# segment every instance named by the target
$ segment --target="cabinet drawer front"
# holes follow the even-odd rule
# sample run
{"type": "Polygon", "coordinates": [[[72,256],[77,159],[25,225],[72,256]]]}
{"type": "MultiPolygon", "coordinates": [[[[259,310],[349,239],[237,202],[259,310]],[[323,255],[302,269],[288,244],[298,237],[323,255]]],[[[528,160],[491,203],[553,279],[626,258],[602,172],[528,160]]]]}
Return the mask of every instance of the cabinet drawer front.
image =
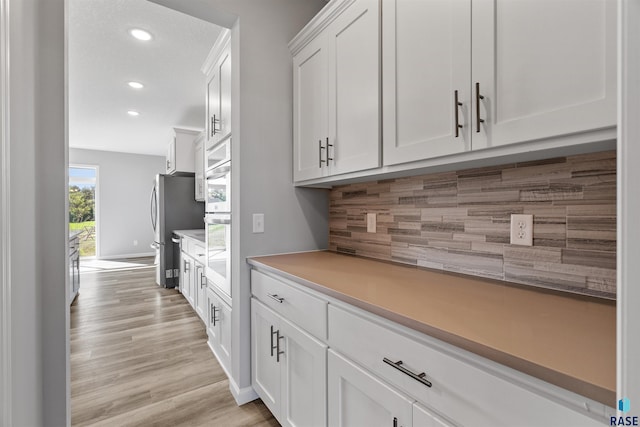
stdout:
{"type": "Polygon", "coordinates": [[[252,270],[251,275],[251,282],[252,294],[258,299],[270,308],[282,316],[319,339],[326,340],[327,334],[327,302],[310,295],[287,284],[257,271],[252,270]]]}
{"type": "Polygon", "coordinates": [[[602,424],[556,402],[552,401],[441,351],[431,347],[351,312],[329,305],[328,323],[329,345],[352,358],[376,375],[396,386],[430,408],[462,425],[486,426],[533,425],[575,425],[585,426],[602,424]],[[409,374],[419,376],[425,372],[424,379],[431,387],[409,374]],[[398,360],[403,362],[393,366],[398,360]]]}

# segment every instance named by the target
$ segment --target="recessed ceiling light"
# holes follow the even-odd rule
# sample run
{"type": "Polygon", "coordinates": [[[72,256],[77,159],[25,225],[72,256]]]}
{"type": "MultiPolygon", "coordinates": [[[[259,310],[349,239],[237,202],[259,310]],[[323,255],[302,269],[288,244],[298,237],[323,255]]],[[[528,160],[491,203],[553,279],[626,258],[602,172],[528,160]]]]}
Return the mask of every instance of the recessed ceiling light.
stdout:
{"type": "Polygon", "coordinates": [[[145,86],[143,84],[138,82],[132,81],[130,82],[128,82],[128,85],[132,88],[137,89],[141,89],[145,86]]]}
{"type": "Polygon", "coordinates": [[[132,36],[139,40],[146,41],[148,41],[152,39],[152,37],[150,33],[144,30],[136,28],[134,28],[129,31],[132,36]]]}
{"type": "Polygon", "coordinates": [[[130,110],[126,112],[131,116],[139,116],[140,113],[137,111],[133,110],[130,110]]]}

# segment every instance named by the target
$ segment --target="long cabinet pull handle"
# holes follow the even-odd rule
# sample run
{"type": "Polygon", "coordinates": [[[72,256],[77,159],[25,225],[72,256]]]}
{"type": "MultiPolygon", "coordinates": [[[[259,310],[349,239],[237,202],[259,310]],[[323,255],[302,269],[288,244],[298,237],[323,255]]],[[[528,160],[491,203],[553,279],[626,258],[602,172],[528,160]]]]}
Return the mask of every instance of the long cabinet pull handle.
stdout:
{"type": "Polygon", "coordinates": [[[215,307],[213,303],[210,303],[210,319],[211,323],[215,325],[214,320],[215,314],[214,307],[215,307]]]}
{"type": "Polygon", "coordinates": [[[207,283],[205,275],[201,272],[200,275],[201,284],[201,288],[203,288],[207,283]]]}
{"type": "Polygon", "coordinates": [[[459,100],[458,94],[458,90],[454,90],[454,96],[455,118],[455,137],[458,138],[459,136],[459,131],[463,126],[460,124],[459,119],[459,108],[463,105],[459,100]]]}
{"type": "Polygon", "coordinates": [[[280,361],[280,355],[284,354],[285,352],[280,350],[280,340],[284,338],[284,336],[281,336],[279,332],[279,330],[276,331],[277,337],[277,341],[276,345],[277,349],[276,356],[276,362],[279,363],[280,361]]]}
{"type": "Polygon", "coordinates": [[[219,320],[216,315],[218,308],[214,305],[211,307],[213,308],[212,312],[213,312],[212,316],[212,320],[213,326],[216,326],[216,323],[220,321],[219,320]]]}
{"type": "Polygon", "coordinates": [[[329,157],[329,147],[333,147],[334,145],[329,143],[329,137],[327,137],[326,140],[326,158],[327,166],[329,160],[333,161],[335,159],[331,157],[329,157]]]}
{"type": "Polygon", "coordinates": [[[481,129],[481,123],[485,123],[485,120],[480,117],[480,101],[484,99],[484,96],[480,94],[480,86],[479,82],[476,82],[475,86],[476,94],[476,133],[479,133],[481,129]]]}
{"type": "Polygon", "coordinates": [[[274,338],[273,340],[274,335],[279,331],[274,331],[274,328],[272,324],[270,328],[271,334],[271,343],[270,341],[271,347],[271,357],[275,356],[274,355],[274,350],[276,350],[276,345],[274,345],[274,338]]]}
{"type": "Polygon", "coordinates": [[[432,383],[425,378],[426,374],[423,372],[419,374],[412,372],[408,369],[403,366],[403,362],[401,361],[394,362],[389,359],[385,357],[383,358],[383,362],[391,366],[414,379],[419,382],[427,386],[428,387],[432,387],[432,383]]]}
{"type": "Polygon", "coordinates": [[[323,160],[322,151],[323,150],[326,148],[322,146],[322,140],[319,140],[319,146],[318,150],[319,154],[319,168],[322,168],[322,163],[324,163],[327,161],[323,160]]]}
{"type": "Polygon", "coordinates": [[[216,115],[214,114],[212,118],[212,136],[217,134],[217,131],[220,129],[216,129],[216,124],[220,122],[220,120],[218,119],[216,119],[216,115]]]}
{"type": "Polygon", "coordinates": [[[286,298],[280,297],[276,294],[267,294],[267,296],[279,303],[283,303],[285,299],[286,298]]]}
{"type": "Polygon", "coordinates": [[[397,417],[394,417],[393,420],[393,427],[398,427],[398,422],[397,417]]]}

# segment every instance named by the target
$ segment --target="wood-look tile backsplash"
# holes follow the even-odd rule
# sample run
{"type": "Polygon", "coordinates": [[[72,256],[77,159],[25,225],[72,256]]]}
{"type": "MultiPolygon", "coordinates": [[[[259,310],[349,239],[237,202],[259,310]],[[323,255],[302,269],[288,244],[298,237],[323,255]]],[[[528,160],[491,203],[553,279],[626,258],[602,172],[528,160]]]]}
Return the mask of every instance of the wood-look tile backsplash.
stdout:
{"type": "Polygon", "coordinates": [[[611,298],[616,298],[616,151],[598,153],[444,173],[338,186],[331,189],[330,216],[330,250],[362,256],[525,284],[611,298]],[[534,214],[533,247],[510,245],[510,214],[534,214]],[[375,233],[367,233],[365,213],[377,213],[377,229],[375,233]]]}

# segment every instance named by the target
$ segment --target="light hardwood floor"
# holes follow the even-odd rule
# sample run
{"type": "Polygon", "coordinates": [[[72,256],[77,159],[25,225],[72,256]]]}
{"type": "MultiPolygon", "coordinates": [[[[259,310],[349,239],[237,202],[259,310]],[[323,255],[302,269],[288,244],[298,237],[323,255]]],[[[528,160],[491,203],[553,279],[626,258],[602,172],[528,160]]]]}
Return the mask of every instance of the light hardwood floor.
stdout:
{"type": "Polygon", "coordinates": [[[204,325],[179,292],[154,285],[154,268],[141,268],[133,270],[89,273],[81,275],[81,292],[71,308],[71,390],[72,426],[278,426],[277,422],[260,400],[238,407],[229,391],[228,380],[207,345],[207,338],[204,325]]]}

